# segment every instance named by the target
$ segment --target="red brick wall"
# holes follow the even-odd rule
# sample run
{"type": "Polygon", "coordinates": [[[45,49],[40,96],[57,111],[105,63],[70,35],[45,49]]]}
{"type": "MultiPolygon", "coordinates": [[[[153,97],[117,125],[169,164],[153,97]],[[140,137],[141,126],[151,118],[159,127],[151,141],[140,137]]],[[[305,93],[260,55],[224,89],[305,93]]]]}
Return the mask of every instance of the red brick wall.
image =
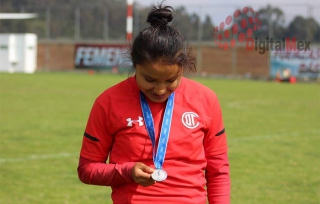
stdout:
{"type": "Polygon", "coordinates": [[[232,72],[232,51],[230,50],[223,50],[217,47],[202,47],[202,58],[201,62],[202,65],[201,70],[208,73],[223,74],[231,74],[232,72]]]}
{"type": "Polygon", "coordinates": [[[252,76],[269,76],[269,61],[266,54],[261,56],[258,52],[254,51],[248,51],[243,47],[238,47],[233,50],[232,49],[224,50],[218,47],[212,47],[208,46],[202,48],[202,71],[209,73],[224,75],[228,74],[243,75],[250,72],[252,76]]]}
{"type": "MultiPolygon", "coordinates": [[[[198,67],[198,70],[209,74],[224,75],[234,74],[237,75],[243,75],[250,72],[252,76],[263,77],[267,77],[269,74],[269,61],[266,54],[262,55],[255,51],[248,51],[243,47],[238,47],[234,49],[224,50],[218,47],[210,46],[203,46],[201,49],[201,58],[198,63],[200,63],[202,67],[198,67]]],[[[38,42],[38,51],[37,70],[44,71],[70,70],[74,70],[75,42],[55,42],[52,41],[48,42],[38,42]]],[[[193,43],[193,52],[197,57],[197,46],[193,43]]]]}
{"type": "Polygon", "coordinates": [[[74,70],[74,44],[66,43],[38,43],[37,64],[37,70],[46,71],[68,70],[74,70]]]}
{"type": "Polygon", "coordinates": [[[254,76],[269,76],[269,61],[267,53],[263,54],[263,55],[258,53],[257,51],[248,51],[243,47],[239,47],[237,52],[237,74],[246,74],[244,73],[249,72],[254,76]]]}

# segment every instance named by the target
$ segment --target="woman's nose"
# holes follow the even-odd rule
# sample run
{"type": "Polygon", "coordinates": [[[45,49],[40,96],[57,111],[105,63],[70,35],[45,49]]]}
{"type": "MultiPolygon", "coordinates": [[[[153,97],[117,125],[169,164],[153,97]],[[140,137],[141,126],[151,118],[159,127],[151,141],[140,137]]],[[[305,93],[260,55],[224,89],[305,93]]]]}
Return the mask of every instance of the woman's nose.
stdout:
{"type": "Polygon", "coordinates": [[[162,95],[166,93],[166,86],[163,84],[157,84],[159,85],[155,86],[154,91],[154,93],[158,95],[162,95]]]}

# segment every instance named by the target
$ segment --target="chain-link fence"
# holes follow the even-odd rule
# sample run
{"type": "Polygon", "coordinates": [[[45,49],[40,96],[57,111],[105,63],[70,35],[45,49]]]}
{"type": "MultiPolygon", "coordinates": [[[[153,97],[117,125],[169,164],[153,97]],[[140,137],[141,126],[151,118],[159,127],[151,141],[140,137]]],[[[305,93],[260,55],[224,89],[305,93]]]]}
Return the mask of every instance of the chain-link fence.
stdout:
{"type": "MultiPolygon", "coordinates": [[[[37,6],[19,6],[14,8],[4,7],[0,7],[0,13],[11,13],[15,12],[24,13],[35,13],[39,16],[35,19],[17,20],[0,20],[0,33],[36,33],[39,39],[62,39],[79,40],[83,39],[88,40],[92,39],[105,40],[126,40],[126,8],[124,5],[120,8],[116,8],[104,6],[77,6],[73,7],[69,6],[37,6]]],[[[178,7],[178,10],[182,12],[187,11],[189,15],[177,16],[174,24],[181,28],[183,35],[185,35],[189,41],[213,40],[213,31],[209,24],[212,23],[212,27],[217,26],[224,21],[227,16],[231,14],[236,10],[242,8],[238,6],[218,5],[194,5],[190,6],[178,7]],[[187,22],[191,24],[186,29],[183,24],[187,22]],[[206,22],[206,17],[210,17],[210,21],[206,22]],[[203,22],[199,24],[199,20],[203,22]]],[[[303,4],[291,4],[282,6],[285,8],[280,14],[270,15],[270,19],[263,28],[268,29],[269,36],[273,36],[277,29],[274,24],[279,24],[287,28],[290,22],[297,16],[301,15],[305,19],[312,17],[319,25],[320,17],[320,4],[313,5],[303,4]],[[299,9],[300,14],[296,13],[299,9]]],[[[145,22],[148,9],[142,7],[137,4],[134,6],[133,19],[133,34],[134,36],[143,28],[147,25],[145,22]]],[[[313,34],[311,28],[312,24],[308,24],[304,30],[307,37],[313,34]]],[[[262,8],[267,8],[269,5],[252,5],[257,11],[262,8]]]]}
{"type": "MultiPolygon", "coordinates": [[[[70,7],[66,6],[56,7],[30,7],[22,6],[20,10],[21,13],[35,13],[39,16],[35,19],[17,20],[2,20],[0,31],[13,32],[17,33],[26,32],[36,33],[39,39],[106,39],[110,38],[108,34],[108,29],[114,29],[118,30],[123,34],[117,38],[121,38],[125,36],[125,25],[109,28],[110,26],[108,22],[108,8],[94,7],[89,8],[79,7],[70,7]]],[[[10,12],[16,12],[5,8],[1,8],[1,13],[10,12]]],[[[124,19],[126,14],[123,13],[124,19]]],[[[111,36],[115,38],[117,36],[111,36]]]]}

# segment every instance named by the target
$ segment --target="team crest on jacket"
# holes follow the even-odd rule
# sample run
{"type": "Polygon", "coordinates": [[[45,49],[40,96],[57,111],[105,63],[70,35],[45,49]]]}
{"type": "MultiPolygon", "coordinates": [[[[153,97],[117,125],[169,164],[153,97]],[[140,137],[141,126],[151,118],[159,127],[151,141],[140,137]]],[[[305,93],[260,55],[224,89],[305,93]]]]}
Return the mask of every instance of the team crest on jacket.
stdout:
{"type": "Polygon", "coordinates": [[[143,124],[143,118],[139,116],[137,120],[132,120],[131,118],[127,118],[126,121],[128,122],[127,125],[127,126],[132,127],[133,125],[133,123],[138,123],[139,126],[142,126],[143,124]]]}
{"type": "Polygon", "coordinates": [[[199,117],[196,113],[192,112],[185,112],[182,116],[181,120],[185,127],[190,128],[188,129],[192,129],[196,128],[199,124],[199,122],[197,120],[198,116],[199,117]]]}

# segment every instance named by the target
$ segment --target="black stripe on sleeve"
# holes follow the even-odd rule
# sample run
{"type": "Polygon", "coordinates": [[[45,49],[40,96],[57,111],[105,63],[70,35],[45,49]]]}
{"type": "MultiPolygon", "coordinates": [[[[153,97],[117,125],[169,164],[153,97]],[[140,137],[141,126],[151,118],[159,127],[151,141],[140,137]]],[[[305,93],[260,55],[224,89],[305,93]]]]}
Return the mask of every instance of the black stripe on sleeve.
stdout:
{"type": "Polygon", "coordinates": [[[99,141],[99,139],[88,134],[89,133],[84,132],[84,136],[89,139],[93,141],[99,141]]]}
{"type": "Polygon", "coordinates": [[[219,136],[224,133],[225,133],[225,127],[224,129],[217,133],[215,136],[219,136]]]}

